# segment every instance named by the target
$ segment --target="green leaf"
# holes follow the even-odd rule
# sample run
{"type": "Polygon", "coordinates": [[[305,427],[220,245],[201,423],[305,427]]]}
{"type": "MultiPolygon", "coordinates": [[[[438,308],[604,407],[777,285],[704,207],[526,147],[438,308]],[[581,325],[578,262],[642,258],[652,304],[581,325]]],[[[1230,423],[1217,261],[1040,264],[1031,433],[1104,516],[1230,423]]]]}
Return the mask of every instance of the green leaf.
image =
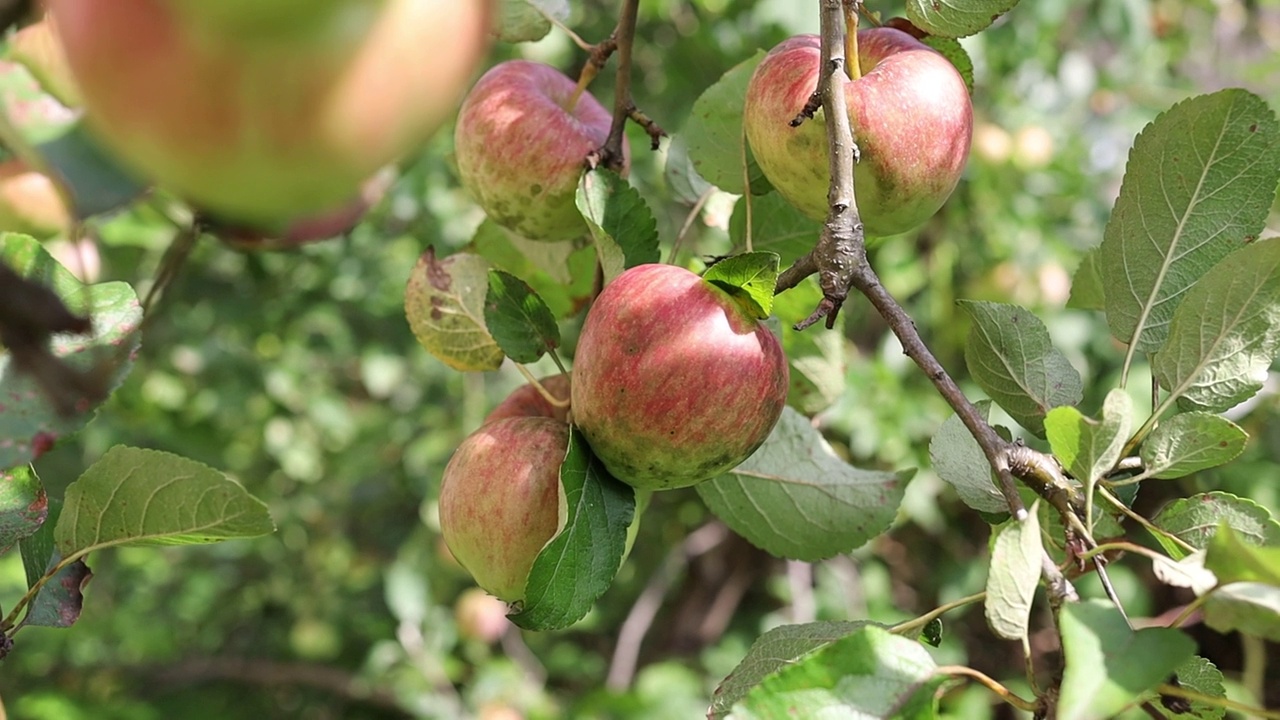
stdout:
{"type": "Polygon", "coordinates": [[[1126,391],[1113,388],[1105,399],[1100,422],[1086,417],[1073,407],[1059,407],[1051,410],[1045,420],[1046,435],[1053,453],[1072,475],[1084,484],[1086,493],[1091,493],[1093,485],[1114,467],[1119,460],[1124,446],[1129,437],[1133,418],[1132,400],[1126,391]]]}
{"type": "Polygon", "coordinates": [[[769,186],[751,154],[745,138],[742,116],[747,87],[754,70],[767,53],[759,49],[755,54],[727,71],[719,80],[704,91],[694,104],[682,132],[688,145],[688,152],[698,173],[709,182],[727,192],[740,195],[746,194],[748,177],[752,194],[764,193],[769,186]]]}
{"type": "Polygon", "coordinates": [[[772,311],[775,287],[779,270],[779,255],[771,252],[752,252],[729,257],[714,264],[705,271],[702,278],[726,291],[757,319],[767,319],[772,311]]]}
{"type": "Polygon", "coordinates": [[[558,347],[560,342],[559,328],[549,308],[529,285],[513,275],[499,270],[490,270],[488,274],[488,288],[484,310],[486,327],[504,354],[516,362],[527,364],[535,362],[544,354],[558,347]]]}
{"type": "Polygon", "coordinates": [[[683,205],[691,207],[697,204],[706,193],[716,188],[699,174],[689,154],[686,138],[682,133],[678,133],[668,142],[664,172],[664,179],[674,198],[683,205]]]}
{"type": "Polygon", "coordinates": [[[853,550],[887,530],[895,517],[911,472],[895,473],[861,470],[839,459],[821,435],[804,416],[787,406],[775,428],[759,450],[731,472],[695,486],[698,493],[713,513],[753,544],[776,556],[809,561],[824,559],[853,550]]]}
{"type": "Polygon", "coordinates": [[[652,212],[637,190],[617,173],[601,168],[583,174],[576,195],[576,205],[586,221],[595,243],[606,282],[620,274],[623,270],[642,264],[658,262],[660,258],[656,222],[652,212]]]}
{"type": "Polygon", "coordinates": [[[61,182],[69,194],[77,217],[86,218],[121,209],[141,196],[149,187],[125,171],[93,138],[83,126],[82,121],[58,137],[40,144],[34,149],[40,154],[51,171],[61,182]]]}
{"type": "Polygon", "coordinates": [[[1212,629],[1225,633],[1235,630],[1274,642],[1280,642],[1280,588],[1262,583],[1238,582],[1219,588],[1209,595],[1204,606],[1206,624],[1212,629]]]}
{"type": "Polygon", "coordinates": [[[556,318],[564,318],[576,314],[589,300],[592,294],[597,257],[595,248],[589,244],[579,245],[575,242],[543,242],[527,240],[487,219],[481,223],[471,241],[470,250],[487,260],[492,266],[524,279],[545,302],[556,318]]]}
{"type": "Polygon", "coordinates": [[[795,330],[794,325],[809,316],[822,298],[822,291],[813,278],[808,278],[799,285],[774,298],[773,311],[780,322],[782,345],[790,367],[787,404],[810,416],[830,407],[844,393],[847,386],[846,369],[846,342],[844,336],[844,313],[838,316],[834,327],[829,329],[822,323],[800,331],[795,330]]]}
{"type": "MultiPolygon", "coordinates": [[[[1206,549],[1220,524],[1228,524],[1239,537],[1257,546],[1280,546],[1280,523],[1273,518],[1268,510],[1251,499],[1241,498],[1226,492],[1216,491],[1194,495],[1173,501],[1160,510],[1151,520],[1155,526],[1181,539],[1197,549],[1206,549]]],[[[1156,538],[1167,552],[1177,560],[1188,554],[1180,546],[1158,534],[1156,538]]]]}
{"type": "Polygon", "coordinates": [[[1204,567],[1205,551],[1197,551],[1176,562],[1163,555],[1156,554],[1151,557],[1153,573],[1160,582],[1175,587],[1189,588],[1198,596],[1202,595],[1218,585],[1217,577],[1204,567]]]}
{"type": "Polygon", "coordinates": [[[31,465],[23,465],[6,470],[0,470],[0,555],[4,554],[17,542],[35,533],[45,521],[48,513],[48,499],[43,486],[31,465]]]}
{"type": "Polygon", "coordinates": [[[1148,628],[1136,631],[1131,630],[1122,615],[1107,601],[1065,603],[1058,617],[1065,660],[1058,712],[1060,720],[1102,720],[1113,716],[1163,682],[1195,652],[1195,642],[1181,631],[1165,628],[1148,628]]]}
{"type": "Polygon", "coordinates": [[[747,246],[748,230],[747,215],[750,211],[750,248],[755,251],[768,251],[778,253],[783,265],[789,265],[813,249],[821,232],[821,223],[806,216],[777,192],[756,196],[742,197],[736,204],[730,220],[729,233],[735,249],[744,250],[747,246]]]}
{"type": "Polygon", "coordinates": [[[24,64],[7,60],[0,60],[0,109],[7,123],[17,134],[16,138],[4,137],[5,144],[14,143],[30,147],[59,136],[77,123],[77,113],[46,92],[36,78],[24,64]]]}
{"type": "Polygon", "coordinates": [[[1185,299],[1173,314],[1168,330],[1168,342],[1152,359],[1152,371],[1158,381],[1183,408],[1219,412],[1230,408],[1252,396],[1260,389],[1280,345],[1280,238],[1271,238],[1245,247],[1233,253],[1205,273],[1202,279],[1185,294],[1185,299]]]}
{"type": "Polygon", "coordinates": [[[933,718],[935,705],[934,692],[948,677],[936,672],[936,664],[926,649],[919,643],[893,634],[880,627],[867,625],[766,677],[733,707],[733,716],[742,720],[760,720],[778,718],[933,718]]]}
{"type": "Polygon", "coordinates": [[[119,545],[189,545],[260,536],[275,531],[265,504],[248,493],[240,484],[206,465],[172,454],[153,450],[116,446],[107,452],[66,489],[63,511],[55,529],[56,546],[64,559],[119,545]]]}
{"type": "Polygon", "coordinates": [[[1052,407],[1077,404],[1083,396],[1083,385],[1080,376],[1062,353],[1055,348],[1043,323],[1026,309],[1017,306],[990,302],[960,301],[959,305],[972,317],[973,323],[965,348],[966,363],[975,381],[1022,426],[1039,436],[1044,435],[1044,416],[1052,407]]]}
{"type": "Polygon", "coordinates": [[[1221,585],[1238,582],[1258,582],[1280,588],[1280,547],[1259,547],[1239,539],[1229,525],[1222,523],[1209,542],[1205,558],[1205,567],[1214,573],[1221,585]]]}
{"type": "MultiPolygon", "coordinates": [[[[958,416],[953,414],[943,422],[931,441],[929,451],[934,470],[942,480],[953,486],[957,494],[966,505],[975,510],[986,513],[1007,513],[1010,509],[1008,503],[994,482],[990,463],[981,448],[958,416]]],[[[976,402],[976,407],[984,419],[989,418],[990,400],[976,402]]]]}
{"type": "Polygon", "coordinates": [[[972,61],[969,55],[955,38],[936,35],[928,35],[921,39],[921,42],[937,51],[953,64],[962,78],[970,95],[974,92],[974,69],[972,61]]]}
{"type": "Polygon", "coordinates": [[[628,529],[637,510],[634,489],[611,476],[575,427],[571,428],[568,453],[559,473],[566,516],[561,530],[543,549],[535,560],[526,585],[526,595],[520,612],[509,617],[519,626],[531,630],[553,630],[568,627],[582,618],[610,585],[622,562],[628,529]]]}
{"type": "Polygon", "coordinates": [[[1102,276],[1101,262],[1102,252],[1101,247],[1095,247],[1084,256],[1073,277],[1070,296],[1066,304],[1068,308],[1087,310],[1106,310],[1105,291],[1102,276]]]}
{"type": "Polygon", "coordinates": [[[553,17],[562,23],[568,22],[570,11],[568,0],[502,0],[498,4],[498,11],[495,16],[494,31],[500,41],[512,43],[539,41],[550,32],[553,26],[547,16],[553,17]]]}
{"type": "MultiPolygon", "coordinates": [[[[83,605],[82,589],[93,575],[83,560],[77,560],[60,570],[42,586],[29,605],[27,613],[23,620],[26,624],[45,627],[69,627],[78,619],[83,605]]],[[[60,516],[63,505],[61,501],[54,499],[49,501],[47,519],[38,531],[20,542],[20,547],[28,588],[34,587],[48,571],[60,564],[61,556],[55,547],[54,530],[60,516]]]]}
{"type": "Polygon", "coordinates": [[[946,0],[942,3],[938,0],[907,0],[906,16],[918,27],[933,35],[956,38],[972,35],[987,28],[1001,15],[1007,12],[1017,4],[1018,0],[946,0]]]}
{"type": "Polygon", "coordinates": [[[715,690],[708,717],[714,719],[724,718],[736,702],[745,696],[766,677],[807,655],[868,625],[869,621],[840,621],[785,625],[776,627],[759,636],[733,671],[715,690]]]}
{"type": "Polygon", "coordinates": [[[1208,413],[1190,412],[1176,415],[1162,422],[1143,443],[1139,453],[1144,465],[1143,475],[1159,479],[1178,478],[1206,469],[1222,465],[1237,457],[1244,449],[1248,436],[1243,430],[1226,418],[1208,413]]]}
{"type": "Polygon", "coordinates": [[[504,358],[503,353],[487,329],[485,321],[485,301],[488,289],[489,263],[478,255],[462,252],[437,261],[433,248],[429,248],[418,261],[408,281],[405,296],[406,316],[411,329],[418,341],[427,351],[453,369],[463,371],[482,371],[498,369],[504,358]]]}
{"type": "Polygon", "coordinates": [[[1280,131],[1274,114],[1263,100],[1243,90],[1230,89],[1185,100],[1156,118],[1136,139],[1129,157],[1122,186],[1102,242],[1101,270],[1106,292],[1106,314],[1113,335],[1139,352],[1152,352],[1164,345],[1175,309],[1190,305],[1192,312],[1211,319],[1216,313],[1200,313],[1186,291],[1228,254],[1256,238],[1264,225],[1280,179],[1280,131]]]}
{"type": "MultiPolygon", "coordinates": [[[[1226,693],[1223,674],[1211,661],[1199,656],[1194,656],[1177,668],[1176,673],[1179,683],[1182,687],[1209,697],[1226,698],[1226,693]]],[[[1192,701],[1190,713],[1177,714],[1177,718],[1193,718],[1197,720],[1219,720],[1227,714],[1224,707],[1200,701],[1192,701]]]]}
{"type": "MultiPolygon", "coordinates": [[[[36,240],[28,236],[0,232],[0,261],[12,267],[18,275],[40,283],[54,292],[71,312],[92,318],[92,331],[86,335],[56,334],[50,344],[51,351],[73,372],[79,373],[108,394],[120,384],[133,366],[133,351],[138,347],[141,308],[135,293],[125,282],[110,282],[86,286],[53,259],[36,240]]],[[[49,392],[59,390],[42,385],[28,373],[20,372],[14,366],[8,353],[0,355],[0,427],[0,469],[30,463],[60,438],[78,431],[94,416],[84,397],[70,396],[63,398],[76,407],[76,412],[63,415],[50,401],[49,392]]],[[[64,392],[77,393],[74,389],[66,387],[64,392]]]]}
{"type": "Polygon", "coordinates": [[[1039,583],[1043,552],[1037,512],[1038,501],[1030,510],[1026,521],[1011,520],[999,528],[992,550],[986,589],[985,613],[988,624],[997,636],[1009,640],[1019,640],[1027,637],[1031,611],[1036,589],[1039,583]]]}

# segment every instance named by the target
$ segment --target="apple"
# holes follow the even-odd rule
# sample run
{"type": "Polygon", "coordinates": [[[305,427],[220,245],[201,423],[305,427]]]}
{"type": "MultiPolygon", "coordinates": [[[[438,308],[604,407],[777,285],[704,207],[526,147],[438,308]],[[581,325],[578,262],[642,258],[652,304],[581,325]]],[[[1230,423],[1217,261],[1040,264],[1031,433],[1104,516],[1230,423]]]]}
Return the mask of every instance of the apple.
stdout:
{"type": "Polygon", "coordinates": [[[568,449],[569,425],[547,417],[511,417],[485,424],[465,439],[444,469],[439,500],[440,532],[457,561],[471,574],[479,586],[505,602],[522,600],[529,572],[542,547],[557,533],[560,489],[559,471],[568,449]]]}
{"type": "MultiPolygon", "coordinates": [[[[588,92],[584,91],[574,100],[577,83],[553,67],[532,61],[510,60],[491,68],[468,93],[459,113],[455,129],[455,157],[461,183],[493,221],[527,239],[546,241],[569,240],[588,232],[575,203],[576,188],[586,167],[586,157],[606,142],[613,116],[588,92]]],[[[629,161],[629,149],[624,140],[624,155],[629,161]]]]}
{"type": "Polygon", "coordinates": [[[84,104],[87,125],[124,166],[206,209],[240,221],[277,229],[296,218],[330,210],[357,194],[360,184],[379,169],[413,151],[451,117],[462,94],[488,49],[492,0],[324,0],[320,2],[209,2],[202,0],[46,0],[84,104]]]}
{"type": "MultiPolygon", "coordinates": [[[[569,408],[554,405],[530,382],[514,390],[497,406],[489,414],[483,422],[488,423],[508,417],[546,417],[553,418],[561,422],[567,422],[569,408]]],[[[554,397],[567,403],[570,398],[570,377],[567,373],[538,379],[542,387],[554,397]]]]}
{"type": "Polygon", "coordinates": [[[573,418],[594,451],[614,476],[640,490],[659,490],[689,486],[717,476],[742,462],[762,444],[780,417],[788,393],[789,369],[778,339],[728,293],[694,273],[676,266],[651,264],[628,269],[606,286],[588,312],[574,359],[572,390],[573,418]]]}
{"type": "Polygon", "coordinates": [[[41,173],[34,171],[18,158],[0,162],[0,230],[24,233],[40,239],[67,234],[73,223],[71,215],[53,180],[41,173]]]}
{"type": "Polygon", "coordinates": [[[363,184],[357,197],[327,212],[297,219],[287,223],[282,231],[277,232],[233,222],[225,223],[214,217],[204,218],[210,232],[232,247],[247,251],[274,250],[287,250],[309,243],[332,238],[349,232],[359,224],[369,210],[382,201],[395,179],[395,173],[385,169],[363,184]]]}
{"type": "MultiPolygon", "coordinates": [[[[884,236],[910,231],[922,224],[939,209],[956,187],[969,153],[973,121],[970,97],[962,77],[947,59],[907,33],[888,27],[858,31],[858,59],[863,76],[844,83],[850,121],[861,156],[855,168],[856,201],[867,235],[884,236]]],[[[763,173],[785,198],[808,216],[821,220],[827,215],[830,178],[825,123],[821,114],[792,129],[789,125],[817,87],[820,68],[820,43],[817,35],[801,35],[787,39],[769,52],[757,67],[749,83],[744,106],[744,126],[750,147],[763,173]]]]}
{"type": "Polygon", "coordinates": [[[459,636],[463,638],[477,640],[486,644],[496,642],[508,629],[510,622],[506,617],[507,607],[501,600],[489,595],[481,588],[469,588],[459,596],[454,605],[454,616],[459,636]]]}

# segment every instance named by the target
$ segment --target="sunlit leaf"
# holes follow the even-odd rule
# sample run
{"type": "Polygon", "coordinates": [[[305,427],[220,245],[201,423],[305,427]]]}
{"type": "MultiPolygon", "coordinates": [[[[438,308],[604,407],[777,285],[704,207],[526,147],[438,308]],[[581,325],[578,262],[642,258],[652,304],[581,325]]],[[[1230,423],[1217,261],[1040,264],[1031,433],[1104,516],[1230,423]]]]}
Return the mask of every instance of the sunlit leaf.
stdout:
{"type": "Polygon", "coordinates": [[[1102,278],[1101,259],[1102,252],[1100,247],[1095,247],[1084,255],[1073,277],[1070,296],[1066,304],[1068,308],[1091,310],[1105,310],[1106,304],[1104,287],[1102,278]]]}
{"type": "Polygon", "coordinates": [[[1051,410],[1045,420],[1046,435],[1054,454],[1073,476],[1086,485],[1086,492],[1092,492],[1092,486],[1115,466],[1129,437],[1133,419],[1132,399],[1124,390],[1112,389],[1105,398],[1100,421],[1083,416],[1075,407],[1059,407],[1051,410]]]}
{"type": "Polygon", "coordinates": [[[641,264],[658,262],[660,258],[656,222],[651,210],[637,191],[624,178],[609,170],[601,168],[583,174],[576,195],[576,205],[586,221],[595,244],[606,281],[611,280],[624,270],[641,264]]]}
{"type": "Polygon", "coordinates": [[[1167,344],[1153,357],[1152,370],[1157,380],[1183,408],[1216,412],[1224,411],[1254,395],[1263,386],[1268,370],[1280,347],[1280,237],[1254,243],[1231,254],[1205,273],[1202,279],[1185,294],[1169,325],[1167,344]]]}
{"type": "Polygon", "coordinates": [[[762,447],[734,470],[695,487],[709,509],[735,531],[760,548],[780,557],[813,561],[851,551],[887,530],[896,514],[911,472],[895,473],[858,469],[839,459],[807,418],[788,407],[762,447]]]}
{"type": "MultiPolygon", "coordinates": [[[[1187,99],[1156,118],[1136,139],[1129,156],[1123,183],[1102,242],[1101,270],[1106,292],[1106,314],[1113,335],[1139,352],[1152,352],[1164,345],[1175,309],[1192,303],[1187,290],[1228,254],[1258,237],[1271,207],[1280,175],[1280,127],[1265,101],[1243,90],[1233,89],[1187,99]]],[[[1195,314],[1210,320],[1220,313],[1191,308],[1195,314]]]]}
{"type": "Polygon", "coordinates": [[[974,34],[988,27],[1003,14],[1011,9],[1017,4],[1018,0],[908,0],[906,8],[907,17],[917,26],[931,34],[947,37],[963,37],[974,34]]]}
{"type": "Polygon", "coordinates": [[[1043,554],[1037,510],[1034,504],[1025,521],[1011,520],[997,530],[988,568],[987,591],[985,613],[988,624],[997,636],[1010,640],[1018,640],[1027,637],[1032,604],[1039,581],[1043,554]]]}
{"type": "Polygon", "coordinates": [[[636,502],[634,490],[612,476],[593,453],[580,432],[573,428],[570,435],[569,450],[560,472],[565,523],[557,535],[549,541],[536,558],[527,580],[525,597],[520,611],[509,618],[519,626],[532,630],[550,630],[568,627],[582,618],[610,585],[623,559],[628,531],[636,512],[636,502]]]}
{"type": "Polygon", "coordinates": [[[1140,452],[1145,474],[1155,478],[1177,478],[1227,463],[1239,455],[1244,449],[1248,436],[1241,428],[1225,418],[1209,413],[1189,412],[1176,415],[1162,422],[1143,443],[1140,452]]]}
{"type": "Polygon", "coordinates": [[[761,51],[730,69],[695,101],[683,131],[694,167],[703,178],[726,192],[745,195],[748,178],[753,195],[764,192],[769,186],[751,155],[745,139],[742,118],[747,86],[756,67],[764,57],[765,51],[761,51]]]}
{"type": "MultiPolygon", "coordinates": [[[[1177,537],[1197,549],[1204,550],[1222,522],[1228,524],[1240,538],[1259,546],[1280,546],[1280,523],[1275,520],[1267,509],[1251,499],[1238,497],[1227,492],[1213,491],[1175,500],[1164,507],[1151,520],[1155,526],[1177,537]]],[[[1186,550],[1159,534],[1154,535],[1164,548],[1176,559],[1186,556],[1186,550]]]]}
{"type": "Polygon", "coordinates": [[[769,252],[752,252],[726,258],[709,267],[703,275],[704,279],[729,293],[757,319],[765,319],[771,315],[779,267],[779,255],[769,252]]]}

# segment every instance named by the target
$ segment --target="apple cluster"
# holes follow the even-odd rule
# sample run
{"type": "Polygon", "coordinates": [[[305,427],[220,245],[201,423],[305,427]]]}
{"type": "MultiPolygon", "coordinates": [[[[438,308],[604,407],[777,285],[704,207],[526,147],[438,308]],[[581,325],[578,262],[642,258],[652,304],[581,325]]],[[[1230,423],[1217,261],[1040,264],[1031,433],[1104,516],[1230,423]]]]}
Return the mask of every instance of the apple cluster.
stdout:
{"type": "Polygon", "coordinates": [[[693,272],[672,265],[648,264],[628,269],[606,286],[589,310],[578,344],[572,375],[557,375],[515,390],[457,450],[444,471],[439,502],[440,528],[448,548],[482,588],[510,603],[521,599],[533,561],[558,530],[561,522],[560,467],[568,452],[570,421],[611,474],[642,493],[689,486],[714,478],[741,463],[764,442],[780,416],[788,393],[789,369],[778,338],[729,293],[693,272]]]}

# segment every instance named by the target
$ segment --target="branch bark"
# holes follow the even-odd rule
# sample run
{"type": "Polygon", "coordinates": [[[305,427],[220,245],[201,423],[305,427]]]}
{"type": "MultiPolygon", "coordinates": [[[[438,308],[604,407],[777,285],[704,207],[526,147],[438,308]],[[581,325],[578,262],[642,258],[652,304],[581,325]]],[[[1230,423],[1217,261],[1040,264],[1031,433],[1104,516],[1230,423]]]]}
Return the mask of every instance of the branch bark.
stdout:
{"type": "Polygon", "coordinates": [[[626,123],[630,118],[642,126],[650,137],[652,149],[658,149],[660,138],[668,135],[657,123],[635,106],[631,90],[632,58],[639,0],[624,0],[618,25],[611,39],[616,41],[618,63],[615,87],[615,98],[611,128],[606,140],[591,162],[618,171],[622,169],[625,159],[623,151],[623,140],[626,123]]]}

